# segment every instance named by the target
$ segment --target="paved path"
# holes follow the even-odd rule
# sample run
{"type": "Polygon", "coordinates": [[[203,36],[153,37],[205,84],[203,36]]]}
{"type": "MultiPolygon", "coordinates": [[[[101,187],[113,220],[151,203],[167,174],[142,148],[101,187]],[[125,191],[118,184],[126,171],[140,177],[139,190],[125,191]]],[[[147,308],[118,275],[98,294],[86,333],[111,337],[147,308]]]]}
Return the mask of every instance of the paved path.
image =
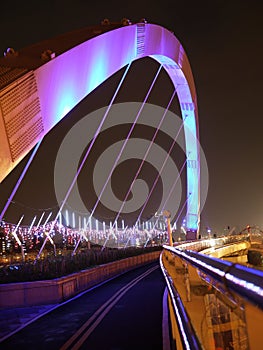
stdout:
{"type": "MultiPolygon", "coordinates": [[[[0,349],[46,349],[50,350],[55,349],[89,349],[100,350],[138,349],[151,350],[163,348],[162,324],[163,314],[163,296],[165,285],[158,263],[152,263],[124,274],[98,287],[92,289],[78,297],[54,309],[0,343],[0,349]]],[[[53,306],[49,305],[44,309],[34,310],[39,313],[45,312],[53,306]]]]}
{"type": "Polygon", "coordinates": [[[0,341],[7,336],[12,333],[16,331],[28,323],[44,314],[56,306],[53,304],[51,305],[32,306],[30,307],[10,308],[0,309],[0,341]]]}

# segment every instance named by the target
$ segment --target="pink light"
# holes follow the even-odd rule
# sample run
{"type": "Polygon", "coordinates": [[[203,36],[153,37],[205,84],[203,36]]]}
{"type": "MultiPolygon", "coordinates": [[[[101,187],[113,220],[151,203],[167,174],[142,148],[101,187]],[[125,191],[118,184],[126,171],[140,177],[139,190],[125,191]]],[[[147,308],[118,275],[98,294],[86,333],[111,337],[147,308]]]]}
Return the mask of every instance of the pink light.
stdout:
{"type": "MultiPolygon", "coordinates": [[[[3,161],[1,165],[1,179],[5,177],[45,134],[49,132],[60,120],[86,96],[108,78],[125,66],[142,57],[151,57],[161,64],[167,72],[176,88],[184,121],[184,128],[187,154],[191,153],[191,159],[197,166],[193,168],[187,167],[187,194],[191,194],[191,199],[187,204],[187,212],[186,225],[188,229],[198,230],[200,215],[200,164],[199,159],[197,101],[194,82],[190,65],[184,50],[177,38],[168,30],[158,25],[144,23],[132,24],[104,33],[84,42],[57,56],[32,72],[37,86],[37,92],[39,100],[44,131],[32,141],[31,145],[26,145],[19,159],[13,161],[10,155],[9,140],[0,122],[0,132],[3,144],[0,148],[0,157],[3,161]]],[[[18,111],[14,110],[14,115],[9,117],[12,119],[18,111]]],[[[3,118],[0,107],[0,118],[3,118]]],[[[18,109],[23,109],[23,103],[18,109]]],[[[0,218],[4,215],[5,207],[0,218]]]]}

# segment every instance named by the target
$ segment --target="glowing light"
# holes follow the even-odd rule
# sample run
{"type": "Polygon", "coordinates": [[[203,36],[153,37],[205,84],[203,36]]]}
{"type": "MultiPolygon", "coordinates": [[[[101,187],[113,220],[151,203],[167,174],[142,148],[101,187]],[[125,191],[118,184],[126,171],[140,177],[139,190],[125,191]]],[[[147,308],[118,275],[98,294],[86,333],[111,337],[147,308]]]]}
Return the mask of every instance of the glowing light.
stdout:
{"type": "Polygon", "coordinates": [[[40,218],[36,227],[36,231],[40,225],[41,222],[44,216],[45,212],[43,212],[40,218]]]}
{"type": "Polygon", "coordinates": [[[75,214],[76,213],[72,212],[72,226],[74,229],[76,224],[75,223],[75,214]]]}
{"type": "Polygon", "coordinates": [[[68,210],[65,210],[66,222],[66,226],[69,226],[69,215],[68,210]]]}
{"type": "Polygon", "coordinates": [[[189,199],[187,203],[186,229],[198,231],[199,225],[199,199],[200,195],[199,184],[200,171],[198,142],[198,127],[196,97],[193,78],[190,65],[179,41],[169,30],[155,24],[144,23],[145,29],[142,46],[143,50],[138,51],[138,33],[136,24],[110,31],[86,41],[51,60],[34,71],[36,78],[44,125],[45,134],[87,95],[117,71],[139,58],[150,56],[164,66],[177,91],[179,101],[184,119],[184,128],[187,154],[192,153],[187,166],[187,195],[189,199]]]}
{"type": "MultiPolygon", "coordinates": [[[[192,346],[190,344],[188,337],[186,333],[186,328],[184,325],[185,322],[187,324],[189,328],[191,327],[189,318],[185,310],[182,302],[179,295],[175,295],[175,293],[173,289],[167,272],[163,264],[162,259],[162,255],[161,253],[159,260],[160,266],[163,274],[166,281],[166,283],[172,302],[176,317],[176,319],[179,325],[180,333],[183,339],[182,342],[184,343],[185,349],[190,350],[191,350],[192,346]]],[[[198,349],[199,347],[196,342],[195,348],[198,349]]],[[[195,342],[197,341],[194,339],[191,340],[195,342]]]]}
{"type": "Polygon", "coordinates": [[[51,244],[54,245],[54,241],[52,239],[49,234],[49,232],[45,232],[46,237],[50,240],[51,244]]]}
{"type": "Polygon", "coordinates": [[[48,222],[48,221],[50,218],[52,214],[52,212],[50,212],[43,225],[44,228],[48,222]]]}
{"type": "Polygon", "coordinates": [[[95,62],[90,62],[94,68],[92,71],[90,76],[87,76],[87,91],[92,91],[104,81],[107,70],[107,66],[109,63],[102,47],[99,51],[96,56],[97,57],[94,57],[95,62]]]}
{"type": "Polygon", "coordinates": [[[88,220],[89,224],[89,230],[92,230],[92,221],[90,216],[88,220]]]}
{"type": "MultiPolygon", "coordinates": [[[[44,133],[39,136],[39,140],[85,97],[107,79],[119,70],[137,59],[149,56],[164,66],[177,90],[178,97],[184,119],[184,128],[187,153],[191,153],[191,164],[187,168],[187,195],[193,194],[187,204],[187,219],[186,224],[187,230],[198,230],[199,224],[199,199],[200,195],[199,184],[200,171],[198,142],[198,127],[196,97],[195,88],[190,66],[182,46],[176,37],[168,30],[158,25],[146,23],[142,23],[126,26],[104,33],[82,43],[55,57],[35,70],[34,71],[44,127],[44,133]],[[144,35],[140,37],[140,29],[143,24],[144,35]]],[[[32,145],[23,151],[25,156],[32,145]]]]}
{"type": "Polygon", "coordinates": [[[59,225],[61,228],[62,224],[62,215],[60,211],[59,220],[59,225]]]}
{"type": "Polygon", "coordinates": [[[32,221],[28,231],[27,234],[29,235],[32,229],[34,223],[36,219],[36,216],[35,216],[32,221]]]}
{"type": "Polygon", "coordinates": [[[213,239],[210,240],[211,247],[214,247],[216,244],[215,240],[213,239]]]}
{"type": "Polygon", "coordinates": [[[64,107],[62,113],[63,117],[64,116],[69,113],[67,112],[70,112],[71,108],[67,105],[65,106],[64,107]]]}
{"type": "Polygon", "coordinates": [[[262,287],[251,282],[249,282],[245,280],[232,275],[233,274],[227,273],[226,275],[226,279],[240,286],[246,288],[251,294],[251,292],[256,294],[261,297],[263,297],[263,291],[262,287]]]}

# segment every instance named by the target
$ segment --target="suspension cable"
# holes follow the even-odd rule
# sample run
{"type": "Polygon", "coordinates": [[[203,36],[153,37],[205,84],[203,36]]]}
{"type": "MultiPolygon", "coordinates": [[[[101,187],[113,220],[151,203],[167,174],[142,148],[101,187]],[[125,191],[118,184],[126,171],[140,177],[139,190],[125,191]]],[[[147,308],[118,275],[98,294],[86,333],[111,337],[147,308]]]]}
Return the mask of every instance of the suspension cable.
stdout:
{"type": "Polygon", "coordinates": [[[140,108],[132,125],[126,138],[118,155],[116,159],[105,183],[99,195],[90,215],[90,219],[92,217],[100,201],[104,191],[108,183],[117,164],[122,154],[127,143],[134,128],[143,108],[154,85],[160,72],[162,68],[162,65],[160,65],[158,70],[152,83],[148,91],[140,108]]]}
{"type": "Polygon", "coordinates": [[[10,196],[7,201],[0,215],[0,222],[1,222],[3,218],[5,213],[9,206],[19,187],[26,173],[38,150],[43,139],[43,137],[36,145],[32,153],[23,170],[15,186],[12,191],[10,196]]]}
{"type": "Polygon", "coordinates": [[[131,61],[127,67],[125,71],[111,100],[103,117],[99,125],[89,146],[81,163],[76,173],[63,201],[61,205],[58,214],[56,215],[55,222],[57,219],[59,214],[62,210],[71,192],[73,187],[75,184],[80,172],[81,171],[94,144],[99,134],[111,108],[114,101],[126,76],[131,65],[131,61]]]}
{"type": "MultiPolygon", "coordinates": [[[[118,93],[127,74],[132,63],[131,61],[127,66],[121,79],[106,110],[104,115],[98,127],[90,144],[80,165],[64,198],[63,202],[62,202],[58,211],[51,225],[50,231],[51,233],[54,228],[55,224],[72,190],[72,189],[76,182],[80,172],[81,171],[92,148],[98,136],[107,117],[109,113],[111,107],[118,93]]],[[[48,237],[49,236],[47,236],[44,241],[40,250],[41,251],[42,251],[47,241],[48,237]]]]}
{"type": "Polygon", "coordinates": [[[171,104],[176,93],[176,91],[175,89],[165,110],[161,119],[156,129],[152,139],[149,145],[143,158],[130,186],[123,201],[119,211],[115,219],[113,226],[117,221],[124,206],[130,193],[135,182],[139,174],[152,146],[155,140],[159,130],[162,124],[171,104]]]}
{"type": "Polygon", "coordinates": [[[186,199],[178,215],[177,214],[176,222],[175,220],[176,224],[183,211],[186,205],[188,200],[192,193],[189,193],[189,194],[186,199]]]}
{"type": "MultiPolygon", "coordinates": [[[[186,158],[179,172],[175,181],[172,186],[166,199],[161,210],[161,214],[166,207],[166,205],[170,198],[178,181],[185,166],[187,162],[187,158],[186,158]]],[[[158,217],[154,224],[153,228],[154,230],[156,226],[159,221],[160,216],[158,216],[158,217]]]]}
{"type": "Polygon", "coordinates": [[[156,177],[152,187],[142,208],[137,219],[137,222],[139,222],[141,218],[143,212],[149,200],[154,189],[161,174],[164,168],[172,150],[176,142],[181,130],[184,125],[184,122],[187,117],[187,115],[183,120],[179,129],[172,143],[164,161],[161,168],[156,177]]]}

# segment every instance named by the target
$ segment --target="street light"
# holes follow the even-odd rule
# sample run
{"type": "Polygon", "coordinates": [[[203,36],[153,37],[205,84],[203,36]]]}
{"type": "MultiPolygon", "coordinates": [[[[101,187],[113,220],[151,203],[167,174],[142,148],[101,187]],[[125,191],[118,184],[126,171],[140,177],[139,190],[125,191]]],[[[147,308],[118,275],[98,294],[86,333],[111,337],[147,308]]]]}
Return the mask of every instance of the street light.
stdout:
{"type": "Polygon", "coordinates": [[[169,246],[173,246],[172,232],[171,227],[170,221],[171,215],[170,211],[166,210],[164,210],[162,214],[164,214],[162,215],[166,218],[167,224],[167,228],[169,240],[169,246]]]}

